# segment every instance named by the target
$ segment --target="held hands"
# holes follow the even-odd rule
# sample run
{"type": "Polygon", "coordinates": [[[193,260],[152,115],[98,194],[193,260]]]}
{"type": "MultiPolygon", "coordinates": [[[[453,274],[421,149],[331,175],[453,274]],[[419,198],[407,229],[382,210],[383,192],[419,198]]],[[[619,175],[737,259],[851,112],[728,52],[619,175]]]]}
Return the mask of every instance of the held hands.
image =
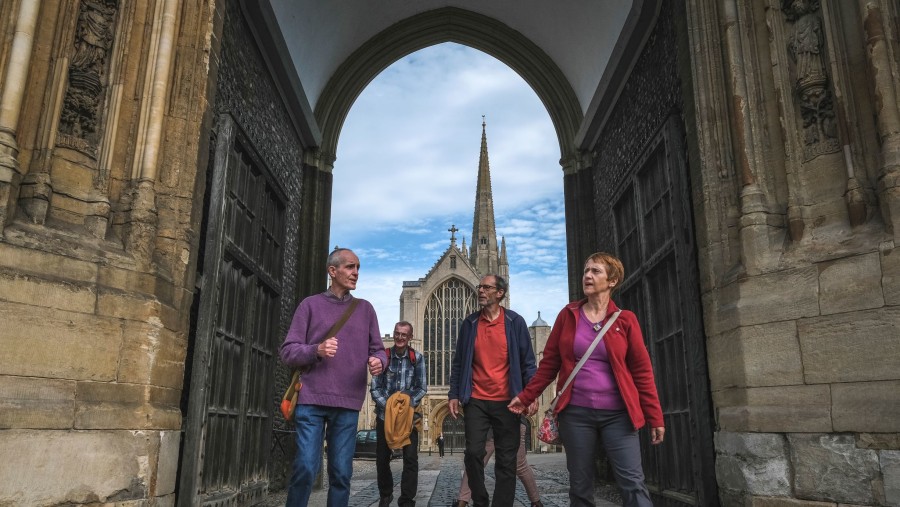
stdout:
{"type": "Polygon", "coordinates": [[[457,419],[459,414],[459,399],[450,399],[448,403],[448,408],[451,416],[455,419],[457,419]]]}
{"type": "Polygon", "coordinates": [[[650,432],[651,440],[651,444],[656,445],[660,444],[664,441],[665,427],[654,427],[656,428],[651,428],[650,432]]]}
{"type": "Polygon", "coordinates": [[[380,374],[383,370],[383,366],[381,360],[376,357],[368,357],[368,363],[369,371],[372,376],[376,376],[380,374]]]}
{"type": "Polygon", "coordinates": [[[516,414],[520,415],[524,414],[529,416],[533,415],[537,412],[538,408],[538,402],[539,401],[535,400],[530,404],[526,407],[523,403],[518,397],[514,397],[508,405],[508,409],[512,412],[516,414]]]}
{"type": "Polygon", "coordinates": [[[508,405],[508,409],[512,412],[520,415],[527,410],[525,406],[518,397],[514,397],[508,405]]]}
{"type": "Polygon", "coordinates": [[[335,356],[338,348],[338,341],[336,337],[331,337],[320,343],[317,347],[317,355],[321,358],[330,358],[335,356]]]}

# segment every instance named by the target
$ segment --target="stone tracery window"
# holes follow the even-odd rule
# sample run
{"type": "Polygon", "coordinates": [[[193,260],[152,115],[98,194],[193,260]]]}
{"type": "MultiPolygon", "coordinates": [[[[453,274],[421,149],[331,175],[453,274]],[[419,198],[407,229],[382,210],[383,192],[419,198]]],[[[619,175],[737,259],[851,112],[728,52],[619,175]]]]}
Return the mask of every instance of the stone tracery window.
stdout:
{"type": "Polygon", "coordinates": [[[429,297],[426,304],[424,320],[423,341],[428,364],[428,385],[433,386],[449,386],[450,367],[461,322],[468,315],[477,310],[476,294],[473,289],[461,279],[451,278],[440,285],[429,297]]]}

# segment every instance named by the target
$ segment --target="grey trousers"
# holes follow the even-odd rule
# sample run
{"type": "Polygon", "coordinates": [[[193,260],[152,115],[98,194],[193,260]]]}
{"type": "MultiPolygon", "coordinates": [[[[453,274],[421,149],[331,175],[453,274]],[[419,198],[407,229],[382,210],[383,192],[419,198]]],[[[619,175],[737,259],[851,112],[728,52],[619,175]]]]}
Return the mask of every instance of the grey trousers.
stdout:
{"type": "Polygon", "coordinates": [[[558,416],[560,436],[565,450],[570,482],[570,506],[594,506],[593,492],[596,469],[594,452],[599,438],[602,443],[613,469],[617,483],[621,491],[624,507],[653,507],[645,483],[642,469],[639,438],[626,411],[616,411],[593,409],[569,405],[558,416]]]}

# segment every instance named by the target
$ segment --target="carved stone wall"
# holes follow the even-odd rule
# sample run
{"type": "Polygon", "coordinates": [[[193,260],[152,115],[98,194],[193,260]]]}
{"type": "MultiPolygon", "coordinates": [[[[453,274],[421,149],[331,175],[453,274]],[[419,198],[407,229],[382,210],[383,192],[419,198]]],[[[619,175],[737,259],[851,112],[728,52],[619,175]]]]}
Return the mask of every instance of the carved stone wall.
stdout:
{"type": "Polygon", "coordinates": [[[722,2],[688,1],[687,32],[692,58],[690,91],[688,139],[700,260],[709,372],[716,417],[716,474],[722,505],[892,505],[900,501],[895,492],[900,479],[891,460],[900,448],[900,342],[894,233],[892,184],[895,164],[883,162],[900,157],[892,122],[898,111],[896,100],[888,107],[878,97],[894,93],[900,83],[881,69],[898,67],[898,53],[878,52],[897,45],[897,3],[875,1],[843,2],[829,0],[745,2],[738,0],[722,2]]]}
{"type": "Polygon", "coordinates": [[[58,145],[75,149],[95,157],[101,134],[104,101],[107,89],[113,39],[118,8],[118,0],[84,0],[80,3],[67,79],[67,87],[60,116],[58,145]]]}
{"type": "MultiPolygon", "coordinates": [[[[15,165],[3,156],[0,164],[22,174],[20,186],[14,177],[4,188],[13,194],[0,221],[0,343],[4,349],[0,363],[0,455],[21,457],[14,467],[0,468],[0,505],[48,505],[95,503],[174,504],[182,419],[179,411],[200,220],[202,184],[196,168],[205,166],[209,128],[208,105],[212,32],[216,31],[215,4],[205,1],[114,2],[103,0],[43,0],[39,2],[5,2],[0,11],[16,17],[36,5],[34,38],[27,65],[13,76],[25,83],[17,123],[2,133],[4,155],[15,157],[15,165]],[[138,200],[152,218],[144,247],[146,257],[136,257],[120,227],[107,227],[114,211],[128,218],[138,200]],[[64,136],[76,136],[87,144],[69,143],[64,136]],[[138,182],[143,190],[132,200],[138,182]]],[[[7,43],[16,24],[4,16],[0,62],[7,62],[14,47],[7,43]]]]}

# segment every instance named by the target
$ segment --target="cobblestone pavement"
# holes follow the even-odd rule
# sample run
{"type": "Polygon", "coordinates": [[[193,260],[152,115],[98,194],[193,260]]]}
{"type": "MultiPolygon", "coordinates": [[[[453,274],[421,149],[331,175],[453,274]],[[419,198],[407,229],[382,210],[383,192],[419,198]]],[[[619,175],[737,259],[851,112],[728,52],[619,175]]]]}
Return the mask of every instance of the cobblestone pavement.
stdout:
{"type": "MultiPolygon", "coordinates": [[[[440,507],[451,507],[457,495],[463,470],[462,454],[447,455],[443,458],[426,454],[420,455],[418,495],[416,499],[417,506],[440,507]]],[[[542,501],[546,507],[560,507],[568,505],[568,475],[565,465],[565,455],[561,453],[529,454],[528,459],[534,470],[542,501]]],[[[379,499],[374,460],[356,459],[354,463],[354,473],[351,485],[350,507],[375,507],[379,499]]],[[[613,507],[620,505],[615,487],[600,484],[595,491],[595,500],[597,507],[613,507]]],[[[395,485],[393,505],[400,496],[399,483],[402,463],[397,459],[391,463],[395,485]]],[[[515,507],[529,507],[530,503],[521,482],[517,481],[515,507]]],[[[309,506],[326,506],[327,489],[314,491],[309,501],[309,506]]],[[[285,492],[272,493],[263,505],[267,507],[284,506],[285,492]]],[[[486,483],[489,493],[494,490],[493,461],[486,468],[486,483]]]]}

